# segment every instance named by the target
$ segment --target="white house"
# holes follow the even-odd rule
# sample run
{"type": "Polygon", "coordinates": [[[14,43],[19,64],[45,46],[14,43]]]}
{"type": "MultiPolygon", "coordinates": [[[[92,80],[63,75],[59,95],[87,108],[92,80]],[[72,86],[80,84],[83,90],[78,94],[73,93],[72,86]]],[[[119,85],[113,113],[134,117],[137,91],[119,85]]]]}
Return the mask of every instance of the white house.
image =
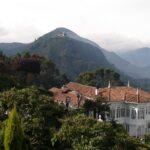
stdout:
{"type": "Polygon", "coordinates": [[[67,99],[69,99],[70,105],[72,108],[77,108],[79,105],[79,97],[80,99],[80,105],[83,105],[84,103],[87,99],[94,100],[95,96],[101,95],[101,96],[105,97],[108,102],[110,105],[110,114],[108,118],[108,120],[113,119],[117,121],[119,123],[123,124],[124,126],[131,136],[139,137],[143,137],[146,134],[150,134],[150,93],[129,86],[115,87],[111,87],[109,84],[109,87],[97,89],[97,88],[92,86],[88,86],[72,82],[71,82],[64,86],[66,87],[61,89],[55,88],[50,89],[54,94],[54,98],[57,102],[61,103],[60,102],[65,104],[67,99]]]}

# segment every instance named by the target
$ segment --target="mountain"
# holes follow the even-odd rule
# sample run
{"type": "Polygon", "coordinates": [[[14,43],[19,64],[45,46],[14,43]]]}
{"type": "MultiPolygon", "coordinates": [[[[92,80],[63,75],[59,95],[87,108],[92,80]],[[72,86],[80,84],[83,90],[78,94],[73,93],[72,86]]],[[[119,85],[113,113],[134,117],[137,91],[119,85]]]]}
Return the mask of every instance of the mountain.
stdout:
{"type": "Polygon", "coordinates": [[[68,29],[64,28],[56,28],[56,29],[40,37],[35,41],[29,44],[15,43],[0,43],[0,49],[4,50],[4,53],[8,55],[13,55],[26,49],[32,53],[41,55],[50,58],[54,62],[61,73],[65,73],[71,77],[71,78],[75,78],[80,72],[84,71],[93,70],[95,69],[104,67],[105,68],[110,68],[118,72],[123,76],[126,76],[126,78],[132,78],[137,79],[150,78],[150,69],[147,67],[139,67],[130,63],[116,54],[112,52],[109,52],[102,48],[94,42],[87,39],[81,37],[72,31],[68,29]]]}
{"type": "Polygon", "coordinates": [[[19,43],[14,43],[16,42],[12,43],[0,43],[0,51],[3,51],[4,54],[10,56],[15,55],[17,53],[24,51],[27,46],[27,44],[19,43]]]}
{"type": "Polygon", "coordinates": [[[33,53],[39,54],[52,59],[53,61],[57,66],[61,72],[61,73],[65,73],[74,78],[75,77],[82,71],[93,70],[101,67],[110,68],[129,78],[129,76],[134,79],[149,78],[150,76],[150,70],[145,71],[145,68],[139,67],[136,66],[131,64],[114,53],[113,52],[109,52],[99,46],[95,43],[87,39],[81,37],[75,33],[68,29],[64,28],[58,28],[48,33],[38,39],[32,43],[30,45],[28,48],[32,54],[33,53]]]}
{"type": "Polygon", "coordinates": [[[66,28],[60,27],[61,28],[56,28],[56,29],[46,34],[40,38],[39,37],[39,39],[43,38],[42,39],[46,38],[44,39],[48,39],[60,37],[66,37],[76,40],[84,42],[92,45],[98,48],[100,48],[100,46],[94,42],[80,36],[74,32],[66,28]]]}
{"type": "Polygon", "coordinates": [[[123,72],[127,75],[135,79],[137,79],[150,78],[150,68],[146,67],[139,67],[130,63],[116,54],[117,53],[111,52],[109,52],[105,50],[103,50],[103,52],[107,60],[112,64],[118,69],[122,72],[123,72]]]}
{"type": "Polygon", "coordinates": [[[65,73],[71,77],[72,78],[76,77],[79,73],[84,71],[93,70],[101,67],[108,68],[114,68],[114,66],[109,63],[105,57],[103,53],[101,48],[96,44],[93,42],[83,38],[79,36],[75,33],[67,29],[63,28],[57,28],[57,29],[47,34],[46,34],[35,41],[28,46],[28,50],[32,53],[37,54],[39,54],[43,56],[51,58],[52,60],[56,65],[60,71],[61,73],[65,73]]]}
{"type": "Polygon", "coordinates": [[[145,47],[143,48],[142,48],[134,50],[121,53],[118,53],[119,57],[120,56],[132,64],[136,66],[144,67],[148,67],[148,65],[150,69],[150,48],[146,47],[145,47]]]}

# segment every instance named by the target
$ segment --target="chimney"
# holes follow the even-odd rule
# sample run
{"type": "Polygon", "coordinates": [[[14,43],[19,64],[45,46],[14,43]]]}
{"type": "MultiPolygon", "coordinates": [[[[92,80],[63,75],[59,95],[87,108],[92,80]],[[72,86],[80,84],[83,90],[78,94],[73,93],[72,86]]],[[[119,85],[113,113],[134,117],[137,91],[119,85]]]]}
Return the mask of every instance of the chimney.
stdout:
{"type": "Polygon", "coordinates": [[[137,102],[139,102],[139,91],[138,87],[136,92],[137,98],[137,102]]]}
{"type": "Polygon", "coordinates": [[[128,82],[127,87],[130,87],[130,83],[128,79],[128,82]]]}
{"type": "Polygon", "coordinates": [[[96,86],[95,91],[95,95],[96,97],[99,93],[99,90],[96,86]]]}
{"type": "Polygon", "coordinates": [[[111,88],[111,84],[109,80],[108,86],[109,90],[111,88]]]}
{"type": "Polygon", "coordinates": [[[111,84],[109,80],[108,87],[109,92],[108,95],[109,93],[108,97],[108,101],[112,100],[111,99],[111,84]]]}
{"type": "Polygon", "coordinates": [[[99,86],[100,88],[99,84],[97,84],[95,90],[95,96],[99,95],[99,86]]]}

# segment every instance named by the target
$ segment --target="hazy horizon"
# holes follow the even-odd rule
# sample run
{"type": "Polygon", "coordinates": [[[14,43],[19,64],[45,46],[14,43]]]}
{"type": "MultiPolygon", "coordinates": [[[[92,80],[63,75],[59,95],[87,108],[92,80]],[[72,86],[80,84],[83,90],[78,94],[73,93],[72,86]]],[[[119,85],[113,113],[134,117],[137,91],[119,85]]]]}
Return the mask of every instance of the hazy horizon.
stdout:
{"type": "Polygon", "coordinates": [[[150,21],[147,20],[150,16],[150,1],[148,0],[108,0],[78,0],[74,1],[66,0],[61,1],[57,0],[53,1],[53,0],[14,0],[10,1],[6,0],[1,2],[0,9],[0,15],[1,19],[0,24],[0,42],[19,42],[28,43],[33,41],[44,34],[53,30],[58,27],[63,27],[68,28],[76,33],[81,36],[89,39],[94,41],[102,47],[108,50],[113,51],[122,51],[144,47],[150,47],[150,36],[149,32],[150,21]]]}

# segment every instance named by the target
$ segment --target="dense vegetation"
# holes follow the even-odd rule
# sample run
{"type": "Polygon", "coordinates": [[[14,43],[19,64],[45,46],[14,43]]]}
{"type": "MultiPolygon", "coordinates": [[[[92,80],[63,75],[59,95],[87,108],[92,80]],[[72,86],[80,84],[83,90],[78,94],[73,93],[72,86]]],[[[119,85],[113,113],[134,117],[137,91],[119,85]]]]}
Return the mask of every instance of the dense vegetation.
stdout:
{"type": "MultiPolygon", "coordinates": [[[[32,149],[47,149],[45,150],[50,149],[51,145],[50,139],[52,138],[52,132],[59,128],[61,124],[59,120],[66,112],[64,108],[56,104],[53,100],[50,95],[43,94],[43,91],[39,90],[38,89],[34,87],[29,87],[31,88],[19,89],[21,90],[13,89],[9,90],[0,94],[1,109],[0,113],[1,119],[2,120],[1,124],[5,123],[5,119],[7,122],[5,129],[5,133],[1,131],[5,135],[1,134],[1,136],[4,136],[4,146],[5,144],[7,148],[12,141],[12,146],[14,141],[16,143],[18,142],[13,140],[13,139],[18,137],[22,135],[21,134],[17,134],[17,131],[21,133],[21,129],[19,127],[20,122],[18,116],[13,108],[16,107],[17,111],[21,117],[22,126],[21,126],[24,133],[25,142],[24,145],[30,143],[32,147],[32,149]],[[9,114],[8,119],[9,117],[8,122],[7,117],[5,117],[6,112],[9,114]]],[[[3,146],[3,143],[1,143],[1,150],[3,146]]],[[[17,143],[16,146],[18,145],[17,143]]]]}
{"type": "Polygon", "coordinates": [[[4,136],[4,146],[5,150],[10,150],[10,149],[14,150],[18,149],[16,150],[22,150],[23,148],[23,133],[21,125],[21,120],[17,112],[15,106],[11,111],[9,115],[9,117],[6,123],[5,131],[4,136]]]}
{"type": "Polygon", "coordinates": [[[94,86],[103,87],[107,87],[110,80],[112,86],[119,86],[123,85],[123,83],[120,79],[120,75],[112,70],[108,69],[98,69],[94,71],[92,71],[84,72],[80,74],[77,78],[77,82],[81,83],[82,84],[94,86]]]}
{"type": "Polygon", "coordinates": [[[108,62],[103,54],[100,50],[100,49],[87,43],[83,42],[73,39],[66,37],[62,38],[56,37],[57,38],[52,38],[47,36],[43,36],[29,46],[29,50],[31,53],[40,55],[51,58],[56,65],[58,69],[59,69],[61,73],[66,73],[69,77],[73,79],[80,73],[84,71],[90,70],[94,70],[100,67],[113,68],[113,66],[108,62]]]}
{"type": "MultiPolygon", "coordinates": [[[[51,150],[49,149],[57,150],[61,149],[64,150],[69,149],[82,150],[96,150],[98,149],[103,150],[107,149],[110,150],[114,149],[119,150],[129,150],[127,149],[137,150],[141,147],[148,147],[141,143],[140,140],[130,137],[121,125],[115,123],[114,121],[110,122],[99,122],[95,119],[78,113],[78,111],[69,110],[62,106],[55,103],[49,94],[44,92],[40,90],[35,87],[31,87],[18,90],[15,88],[0,94],[0,100],[1,104],[0,111],[0,126],[3,128],[0,128],[0,149],[12,150],[16,149],[21,150],[27,150],[31,149],[36,150],[51,150]]],[[[100,109],[100,102],[98,107],[100,109]]]]}
{"type": "Polygon", "coordinates": [[[48,88],[47,89],[54,86],[58,86],[59,87],[68,82],[68,80],[67,76],[63,74],[61,75],[53,62],[49,59],[43,58],[45,57],[40,57],[36,55],[31,55],[27,52],[23,54],[24,55],[18,54],[14,57],[7,57],[2,54],[1,53],[0,60],[0,89],[1,91],[4,90],[8,89],[12,87],[23,87],[27,86],[34,85],[44,88],[48,88]]]}
{"type": "MultiPolygon", "coordinates": [[[[129,136],[127,132],[124,130],[123,126],[116,123],[115,121],[105,122],[105,112],[109,112],[109,106],[103,97],[96,97],[95,102],[91,101],[87,101],[81,110],[73,110],[62,105],[56,103],[53,98],[53,94],[48,91],[49,88],[55,86],[59,87],[69,81],[66,75],[61,75],[53,62],[49,59],[35,55],[30,55],[29,53],[25,53],[22,55],[18,54],[14,57],[6,57],[1,52],[0,59],[0,101],[0,150],[65,150],[69,149],[76,150],[129,150],[129,149],[136,150],[149,148],[149,136],[147,135],[144,142],[129,136]],[[88,111],[92,109],[102,117],[103,121],[101,122],[88,115],[88,111]]],[[[81,83],[96,86],[106,86],[111,79],[113,85],[122,85],[119,74],[109,69],[100,69],[92,72],[87,72],[80,74],[78,79],[81,83]]]]}
{"type": "Polygon", "coordinates": [[[86,117],[82,115],[78,115],[80,116],[75,116],[67,118],[64,120],[60,129],[54,136],[52,140],[54,144],[58,144],[59,145],[58,149],[62,148],[63,149],[87,150],[115,150],[127,150],[131,149],[132,150],[136,150],[141,146],[142,146],[139,141],[129,136],[126,132],[121,125],[117,124],[114,122],[99,122],[89,117],[86,117]]]}

